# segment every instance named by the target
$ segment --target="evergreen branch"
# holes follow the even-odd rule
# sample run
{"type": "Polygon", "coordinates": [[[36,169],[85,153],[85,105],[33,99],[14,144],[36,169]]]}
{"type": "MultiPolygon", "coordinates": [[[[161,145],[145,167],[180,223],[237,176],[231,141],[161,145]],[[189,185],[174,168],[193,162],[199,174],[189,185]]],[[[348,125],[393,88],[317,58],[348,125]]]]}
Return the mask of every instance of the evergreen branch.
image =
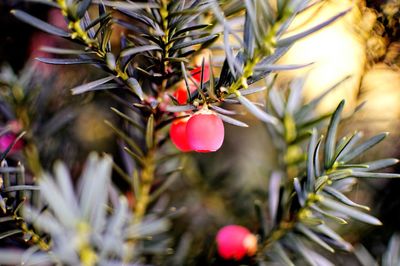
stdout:
{"type": "MultiPolygon", "coordinates": [[[[316,171],[320,164],[316,165],[319,160],[319,146],[317,142],[316,130],[314,129],[308,148],[306,175],[301,181],[297,178],[293,179],[293,185],[288,184],[284,187],[284,191],[291,193],[284,193],[281,204],[289,207],[284,212],[280,221],[274,221],[275,227],[264,241],[260,250],[260,254],[267,252],[277,243],[285,244],[286,238],[292,234],[299,234],[303,237],[298,237],[299,242],[305,237],[333,252],[334,251],[327,243],[324,237],[330,238],[336,246],[348,249],[349,245],[344,241],[332,235],[332,231],[327,231],[328,227],[324,227],[324,232],[319,231],[319,226],[324,223],[324,219],[332,219],[342,224],[347,222],[341,217],[349,217],[367,223],[375,225],[382,225],[378,219],[354,208],[360,208],[366,210],[370,209],[366,206],[360,205],[350,200],[338,190],[334,188],[339,179],[352,177],[399,178],[399,174],[375,173],[370,172],[369,165],[371,165],[371,171],[390,166],[398,162],[398,160],[386,159],[364,164],[363,171],[353,170],[354,165],[345,165],[343,161],[338,161],[338,156],[333,157],[333,151],[343,151],[345,141],[340,141],[336,144],[336,133],[340,118],[340,113],[344,103],[342,101],[332,116],[330,125],[334,124],[336,126],[329,126],[327,134],[329,137],[325,141],[325,147],[324,160],[329,163],[325,165],[325,169],[316,171]],[[293,192],[298,197],[292,197],[293,192]],[[323,175],[317,175],[314,173],[320,173],[323,175]],[[295,207],[298,203],[300,207],[295,207]]],[[[358,155],[380,142],[383,139],[379,135],[358,146],[361,152],[355,152],[358,155]]],[[[353,157],[354,150],[346,150],[343,155],[353,157]]]]}

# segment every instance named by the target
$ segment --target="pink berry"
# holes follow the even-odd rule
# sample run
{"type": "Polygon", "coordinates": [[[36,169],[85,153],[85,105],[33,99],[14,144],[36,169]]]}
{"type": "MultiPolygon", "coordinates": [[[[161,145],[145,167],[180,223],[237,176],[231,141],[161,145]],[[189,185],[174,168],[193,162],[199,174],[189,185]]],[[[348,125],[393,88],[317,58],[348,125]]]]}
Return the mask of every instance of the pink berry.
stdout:
{"type": "Polygon", "coordinates": [[[8,122],[7,125],[14,134],[17,134],[21,132],[23,127],[22,128],[22,124],[18,121],[16,120],[12,120],[8,122]]]}
{"type": "MultiPolygon", "coordinates": [[[[188,97],[188,95],[185,83],[183,81],[183,85],[178,87],[176,90],[173,94],[174,98],[175,97],[179,104],[182,104],[180,105],[186,104],[188,97]]],[[[189,89],[191,93],[195,92],[197,89],[196,85],[190,82],[189,85],[189,89]]]]}
{"type": "MultiPolygon", "coordinates": [[[[181,81],[178,86],[176,90],[173,94],[173,95],[177,100],[179,104],[186,104],[188,97],[188,95],[185,82],[181,81]]],[[[202,67],[197,67],[191,71],[190,72],[194,80],[200,83],[201,77],[201,73],[202,67]]],[[[209,73],[209,65],[205,65],[204,70],[203,79],[204,83],[208,81],[210,76],[209,73]]],[[[189,89],[191,93],[195,92],[197,90],[197,86],[189,79],[188,81],[189,89]]]]}
{"type": "Polygon", "coordinates": [[[192,150],[199,152],[213,152],[218,150],[222,145],[224,138],[224,126],[222,121],[220,117],[214,112],[210,110],[201,110],[190,117],[186,127],[186,134],[188,143],[192,150]]]}
{"type": "Polygon", "coordinates": [[[187,152],[192,150],[187,141],[186,129],[189,118],[190,117],[184,117],[186,118],[181,118],[176,120],[171,124],[170,131],[170,137],[171,139],[174,144],[180,151],[187,152]]]}
{"type": "MultiPolygon", "coordinates": [[[[203,67],[199,66],[192,70],[190,72],[192,76],[196,81],[200,83],[201,82],[202,68],[203,67]]],[[[203,78],[203,82],[207,82],[209,80],[210,76],[209,72],[210,70],[210,69],[209,65],[205,64],[204,69],[203,78]]]]}
{"type": "Polygon", "coordinates": [[[256,236],[251,233],[248,229],[242,226],[236,225],[229,225],[220,229],[216,237],[217,246],[218,252],[221,257],[225,259],[231,259],[240,260],[247,255],[252,256],[256,253],[257,249],[257,240],[256,236]]]}
{"type": "MultiPolygon", "coordinates": [[[[12,133],[7,133],[7,134],[0,136],[0,150],[1,152],[5,152],[8,147],[15,141],[16,137],[16,135],[12,133]]],[[[18,140],[12,148],[9,153],[11,154],[16,152],[22,149],[23,147],[23,142],[20,138],[20,140],[18,140]]]]}

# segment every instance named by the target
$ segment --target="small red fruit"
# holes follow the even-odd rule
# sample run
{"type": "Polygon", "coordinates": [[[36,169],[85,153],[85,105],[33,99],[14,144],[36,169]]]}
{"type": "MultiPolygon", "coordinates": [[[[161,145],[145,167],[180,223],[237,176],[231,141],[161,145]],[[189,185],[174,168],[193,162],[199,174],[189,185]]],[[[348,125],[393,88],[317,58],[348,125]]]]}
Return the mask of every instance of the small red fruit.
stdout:
{"type": "MultiPolygon", "coordinates": [[[[15,134],[11,133],[7,133],[7,134],[0,136],[0,152],[5,152],[8,147],[15,141],[17,137],[15,134]]],[[[23,146],[23,142],[20,138],[14,145],[9,152],[9,154],[12,154],[22,149],[24,145],[23,146]]]]}
{"type": "MultiPolygon", "coordinates": [[[[183,80],[182,85],[179,86],[173,94],[173,95],[176,99],[178,103],[182,105],[187,103],[188,95],[185,82],[183,80]]],[[[196,91],[197,89],[196,85],[191,82],[189,82],[189,87],[190,93],[192,93],[196,91]]]]}
{"type": "Polygon", "coordinates": [[[17,134],[21,132],[22,130],[22,126],[20,122],[16,120],[12,120],[7,123],[7,127],[15,134],[17,134]]]}
{"type": "Polygon", "coordinates": [[[203,109],[191,116],[187,123],[186,130],[187,141],[191,149],[197,152],[213,152],[218,150],[222,145],[224,138],[224,127],[223,123],[221,119],[214,111],[208,110],[203,109]]]}
{"type": "Polygon", "coordinates": [[[247,255],[252,256],[256,253],[257,249],[257,239],[255,235],[251,233],[248,229],[242,226],[236,225],[229,225],[220,229],[216,237],[217,248],[220,256],[225,259],[231,259],[240,260],[247,255]]]}
{"type": "Polygon", "coordinates": [[[177,119],[171,124],[170,131],[170,137],[175,146],[181,151],[186,152],[190,151],[192,150],[188,143],[187,138],[186,129],[189,118],[190,117],[186,117],[184,118],[177,119]]]}
{"type": "MultiPolygon", "coordinates": [[[[179,104],[186,104],[188,97],[187,89],[186,86],[185,81],[181,81],[178,85],[178,87],[174,93],[173,94],[173,95],[177,100],[179,104]]],[[[202,67],[200,66],[190,71],[191,75],[196,82],[200,83],[201,79],[201,75],[202,67]]],[[[210,68],[209,65],[205,65],[204,67],[203,82],[207,82],[210,78],[209,71],[210,68]]],[[[188,82],[190,94],[196,91],[197,87],[189,78],[188,82]]]]}
{"type": "MultiPolygon", "coordinates": [[[[202,68],[203,67],[199,66],[190,71],[190,73],[195,80],[200,83],[201,82],[202,68]]],[[[207,82],[208,81],[210,77],[210,72],[209,74],[210,68],[208,64],[206,64],[204,65],[203,82],[207,82]]]]}

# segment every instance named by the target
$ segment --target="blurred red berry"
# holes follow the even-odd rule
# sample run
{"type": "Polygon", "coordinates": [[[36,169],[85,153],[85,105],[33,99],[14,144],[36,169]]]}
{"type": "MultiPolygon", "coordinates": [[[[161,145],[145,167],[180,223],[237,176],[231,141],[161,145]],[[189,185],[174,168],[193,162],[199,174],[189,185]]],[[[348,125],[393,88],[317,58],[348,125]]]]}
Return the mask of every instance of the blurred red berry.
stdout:
{"type": "Polygon", "coordinates": [[[65,18],[60,10],[61,9],[53,8],[48,13],[48,21],[50,24],[62,29],[67,30],[68,30],[68,26],[65,18]]]}
{"type": "MultiPolygon", "coordinates": [[[[200,83],[201,82],[202,68],[203,67],[199,66],[190,71],[191,76],[198,82],[200,83]]],[[[209,70],[210,72],[210,68],[209,65],[205,64],[204,66],[203,81],[204,82],[205,82],[209,81],[210,75],[209,70]]]]}
{"type": "MultiPolygon", "coordinates": [[[[186,86],[183,81],[183,85],[179,86],[173,94],[174,98],[175,97],[179,104],[185,104],[187,103],[188,95],[187,91],[186,86]]],[[[191,93],[195,92],[197,89],[196,85],[190,82],[189,85],[189,89],[191,93]]]]}
{"type": "Polygon", "coordinates": [[[187,139],[186,128],[189,117],[185,117],[185,118],[176,119],[171,125],[170,130],[170,137],[175,146],[181,151],[186,152],[187,152],[192,150],[188,143],[187,139]]]}
{"type": "Polygon", "coordinates": [[[220,229],[216,237],[217,248],[220,256],[225,259],[231,259],[240,260],[247,255],[252,256],[256,253],[257,249],[257,240],[256,236],[251,233],[248,229],[242,226],[236,225],[229,225],[220,229]]]}
{"type": "MultiPolygon", "coordinates": [[[[32,35],[30,40],[29,47],[29,56],[31,60],[37,57],[43,57],[50,58],[55,56],[50,53],[39,50],[43,47],[57,47],[60,40],[54,36],[46,33],[41,32],[37,32],[32,35]]],[[[51,9],[48,14],[48,22],[52,25],[66,30],[68,29],[66,20],[59,9],[51,9]]],[[[41,75],[45,77],[51,74],[54,70],[50,64],[45,64],[34,60],[34,65],[41,75]]]]}
{"type": "Polygon", "coordinates": [[[186,127],[186,131],[187,141],[192,150],[199,152],[213,152],[218,150],[222,145],[224,138],[224,127],[223,123],[221,119],[214,111],[208,110],[202,110],[192,115],[189,120],[186,127]]]}
{"type": "Polygon", "coordinates": [[[11,131],[12,132],[15,134],[17,134],[21,132],[23,127],[22,128],[22,124],[18,121],[16,120],[12,120],[8,122],[7,125],[11,131]]]}
{"type": "MultiPolygon", "coordinates": [[[[7,133],[7,134],[0,136],[0,150],[1,152],[5,152],[8,147],[15,141],[17,137],[15,134],[11,133],[7,133]]],[[[9,152],[9,154],[15,153],[23,148],[23,141],[20,139],[19,139],[12,148],[9,152]]]]}
{"type": "MultiPolygon", "coordinates": [[[[178,87],[174,93],[173,94],[173,95],[177,100],[179,104],[186,104],[188,97],[188,95],[185,82],[181,81],[178,85],[178,87]]],[[[201,77],[201,73],[202,67],[200,66],[190,71],[190,73],[193,78],[196,82],[200,83],[201,77]]],[[[209,69],[210,69],[209,65],[205,65],[204,67],[203,82],[207,82],[208,81],[210,76],[209,73],[209,69]]],[[[188,82],[189,87],[189,91],[192,93],[196,91],[197,87],[189,78],[188,82]]]]}

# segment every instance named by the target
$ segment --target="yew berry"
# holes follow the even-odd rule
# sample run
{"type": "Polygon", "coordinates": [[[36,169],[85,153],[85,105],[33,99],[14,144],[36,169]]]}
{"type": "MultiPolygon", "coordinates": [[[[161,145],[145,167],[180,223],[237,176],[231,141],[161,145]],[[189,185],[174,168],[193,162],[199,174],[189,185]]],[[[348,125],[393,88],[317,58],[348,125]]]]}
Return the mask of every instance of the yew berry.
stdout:
{"type": "MultiPolygon", "coordinates": [[[[7,134],[0,136],[0,150],[1,152],[5,152],[10,145],[15,141],[17,137],[15,134],[11,133],[7,133],[7,134]]],[[[9,152],[11,154],[16,152],[22,149],[23,147],[23,142],[20,138],[14,145],[9,152]]]]}
{"type": "Polygon", "coordinates": [[[216,238],[217,248],[219,255],[223,258],[228,260],[231,259],[240,260],[247,255],[248,256],[252,256],[256,253],[257,249],[257,239],[255,235],[251,233],[248,229],[242,226],[236,225],[229,225],[220,229],[217,234],[216,238]]]}
{"type": "MultiPolygon", "coordinates": [[[[179,104],[186,104],[188,97],[188,93],[186,87],[186,85],[184,81],[182,81],[176,90],[173,94],[179,104]]],[[[192,93],[196,91],[197,89],[196,85],[191,82],[189,82],[189,91],[192,93]]]]}
{"type": "Polygon", "coordinates": [[[22,126],[20,122],[16,120],[12,120],[7,123],[7,127],[15,134],[17,134],[21,132],[22,130],[22,126]]]}
{"type": "MultiPolygon", "coordinates": [[[[16,120],[12,120],[7,123],[6,127],[9,131],[5,134],[0,136],[0,152],[5,152],[10,145],[17,139],[17,135],[21,132],[22,128],[22,126],[20,122],[16,120]]],[[[22,149],[24,145],[23,140],[20,139],[16,141],[16,142],[13,146],[9,152],[9,154],[12,154],[22,149]]]]}
{"type": "MultiPolygon", "coordinates": [[[[190,71],[191,76],[198,82],[200,83],[201,82],[202,68],[203,67],[199,66],[190,71]]],[[[209,74],[210,69],[209,65],[205,64],[204,69],[203,78],[203,82],[207,82],[208,81],[210,77],[210,72],[209,74]]]]}
{"type": "Polygon", "coordinates": [[[184,118],[177,119],[171,124],[170,131],[170,137],[175,146],[181,151],[186,152],[190,151],[192,150],[188,143],[187,139],[186,128],[189,118],[190,117],[186,117],[184,118]]]}
{"type": "Polygon", "coordinates": [[[187,141],[191,149],[197,152],[213,152],[218,150],[222,145],[224,138],[224,127],[223,123],[221,119],[214,111],[208,110],[203,109],[191,116],[187,123],[186,130],[187,141]]]}
{"type": "MultiPolygon", "coordinates": [[[[177,100],[179,104],[184,104],[187,102],[188,96],[186,85],[185,81],[181,81],[178,85],[178,86],[176,90],[173,94],[173,95],[177,100]]],[[[201,66],[190,71],[190,73],[194,80],[199,83],[201,82],[202,68],[201,66]]],[[[207,82],[208,81],[210,76],[209,73],[209,69],[210,69],[209,65],[205,65],[204,68],[203,78],[203,82],[207,82]]],[[[189,87],[189,91],[192,93],[196,91],[197,87],[189,78],[188,83],[189,87]]]]}

